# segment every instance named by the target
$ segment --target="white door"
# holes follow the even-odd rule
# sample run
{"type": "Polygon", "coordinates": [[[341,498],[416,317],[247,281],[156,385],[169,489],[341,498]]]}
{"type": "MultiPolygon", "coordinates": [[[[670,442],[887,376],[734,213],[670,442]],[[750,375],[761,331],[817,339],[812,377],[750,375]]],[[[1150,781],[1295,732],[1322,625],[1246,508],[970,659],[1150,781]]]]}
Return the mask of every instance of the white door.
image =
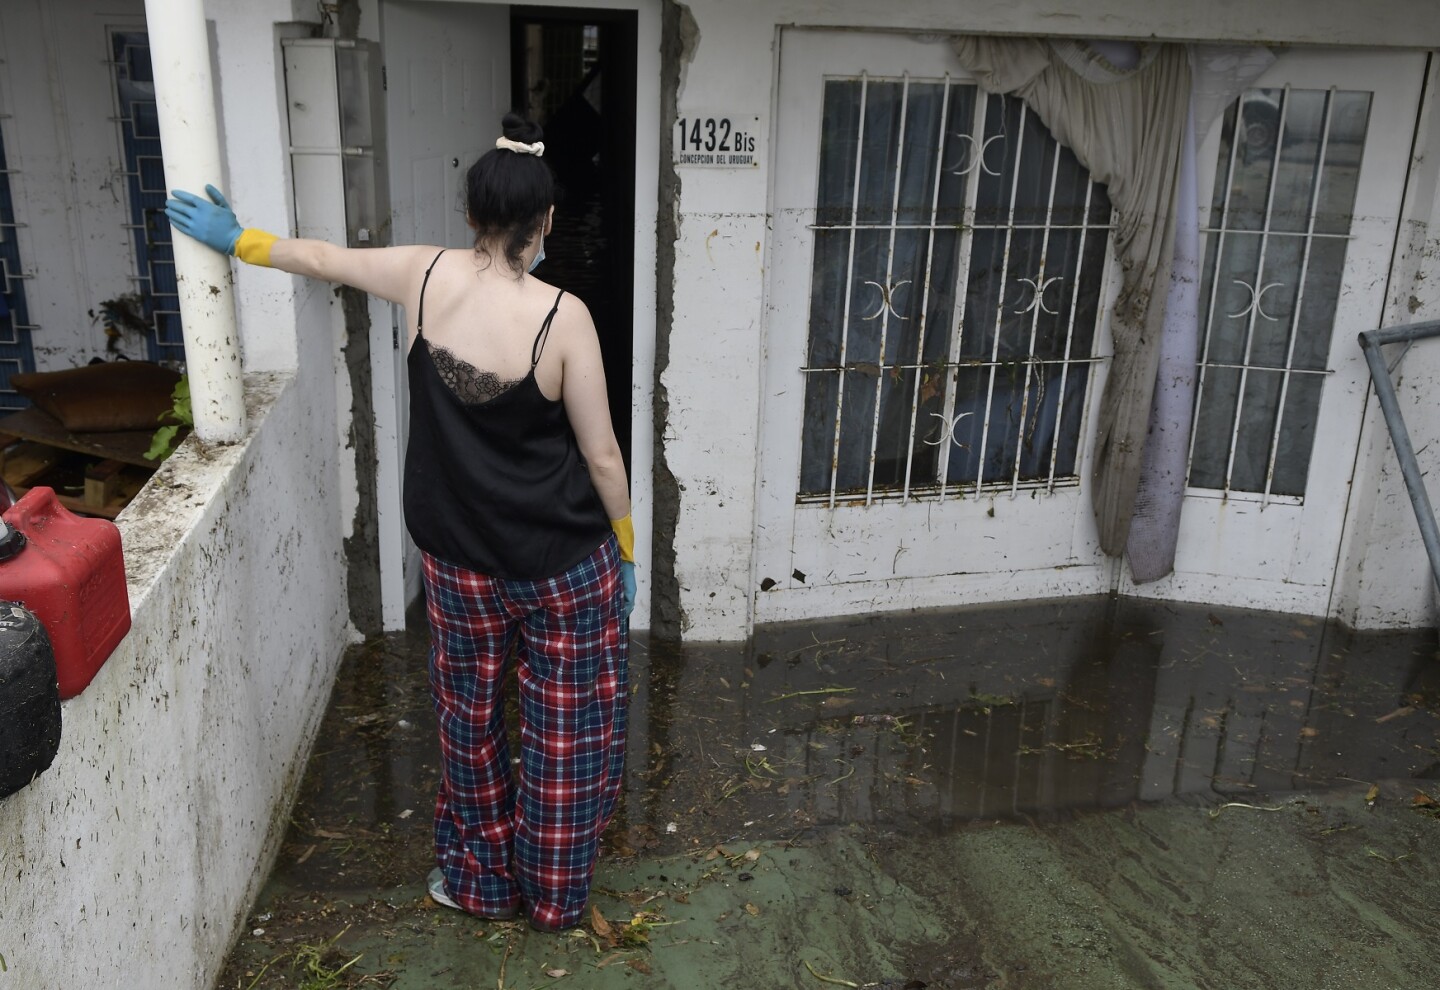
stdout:
{"type": "Polygon", "coordinates": [[[1104,192],[1017,99],[980,94],[941,39],[787,29],[782,39],[757,536],[756,621],[888,607],[1087,593],[1108,589],[1110,575],[1080,483],[1091,443],[1087,421],[1104,382],[1110,207],[1104,192]]]}
{"type": "Polygon", "coordinates": [[[510,43],[509,6],[493,4],[386,0],[381,13],[387,85],[387,110],[395,239],[399,243],[432,243],[453,247],[469,246],[471,238],[463,212],[463,186],[466,169],[499,135],[499,120],[510,104],[510,43]]]}
{"type": "MultiPolygon", "coordinates": [[[[463,210],[464,177],[470,164],[492,144],[510,102],[510,33],[508,4],[384,1],[381,10],[381,34],[387,86],[386,111],[393,242],[465,247],[473,243],[463,210]]],[[[382,600],[386,629],[403,628],[405,606],[419,590],[419,555],[405,530],[400,508],[400,481],[408,416],[405,368],[405,319],[397,307],[388,320],[372,320],[381,533],[382,600]]]]}
{"type": "Polygon", "coordinates": [[[1319,51],[1286,51],[1206,136],[1200,155],[1204,271],[1201,289],[1202,351],[1188,481],[1174,576],[1149,585],[1121,584],[1124,593],[1324,614],[1328,611],[1369,377],[1355,334],[1380,324],[1425,65],[1424,54],[1319,51]]]}

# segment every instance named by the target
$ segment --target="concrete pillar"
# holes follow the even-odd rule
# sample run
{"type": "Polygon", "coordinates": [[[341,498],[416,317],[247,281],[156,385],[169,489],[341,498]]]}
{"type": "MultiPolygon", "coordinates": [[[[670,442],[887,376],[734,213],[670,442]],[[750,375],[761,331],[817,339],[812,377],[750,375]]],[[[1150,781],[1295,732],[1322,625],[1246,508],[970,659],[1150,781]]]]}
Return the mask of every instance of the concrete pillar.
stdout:
{"type": "MultiPolygon", "coordinates": [[[[145,5],[167,186],[202,194],[206,183],[221,184],[222,172],[208,36],[202,0],[146,0],[145,5]]],[[[242,373],[229,258],[179,234],[173,244],[187,366],[196,434],[206,442],[232,442],[243,438],[246,428],[242,373]]]]}

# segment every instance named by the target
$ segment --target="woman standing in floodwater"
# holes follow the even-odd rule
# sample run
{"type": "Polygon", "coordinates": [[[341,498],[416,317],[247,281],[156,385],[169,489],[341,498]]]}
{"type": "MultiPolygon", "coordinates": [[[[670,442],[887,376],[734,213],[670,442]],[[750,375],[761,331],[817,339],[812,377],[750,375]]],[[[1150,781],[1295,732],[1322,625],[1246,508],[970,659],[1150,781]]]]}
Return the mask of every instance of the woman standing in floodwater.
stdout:
{"type": "Polygon", "coordinates": [[[487,919],[516,918],[522,909],[536,929],[554,931],[577,925],[587,901],[600,835],[613,813],[621,779],[626,725],[628,624],[635,588],[628,482],[610,418],[598,338],[584,303],[532,276],[553,219],[554,187],[538,125],[508,113],[496,146],[471,165],[466,179],[466,216],[475,233],[473,251],[417,246],[353,249],[241,228],[223,194],[207,186],[210,200],[176,189],[166,211],[175,229],[241,261],[346,284],[404,306],[409,324],[410,433],[403,481],[406,524],[421,551],[431,635],[430,682],[440,730],[442,773],[435,814],[436,862],[427,884],[435,901],[487,919]],[[510,647],[518,639],[521,757],[517,778],[512,774],[504,715],[503,683],[510,647]]]}

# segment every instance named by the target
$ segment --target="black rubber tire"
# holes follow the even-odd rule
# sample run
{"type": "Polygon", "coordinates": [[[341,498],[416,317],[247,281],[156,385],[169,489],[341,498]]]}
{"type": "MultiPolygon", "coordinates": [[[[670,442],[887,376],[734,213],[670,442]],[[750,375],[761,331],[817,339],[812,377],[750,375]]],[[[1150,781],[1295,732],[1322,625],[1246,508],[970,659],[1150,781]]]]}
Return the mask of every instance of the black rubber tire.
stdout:
{"type": "Polygon", "coordinates": [[[56,663],[49,637],[43,624],[23,606],[9,602],[0,602],[0,800],[26,786],[49,767],[58,751],[61,731],[61,710],[56,663]]]}

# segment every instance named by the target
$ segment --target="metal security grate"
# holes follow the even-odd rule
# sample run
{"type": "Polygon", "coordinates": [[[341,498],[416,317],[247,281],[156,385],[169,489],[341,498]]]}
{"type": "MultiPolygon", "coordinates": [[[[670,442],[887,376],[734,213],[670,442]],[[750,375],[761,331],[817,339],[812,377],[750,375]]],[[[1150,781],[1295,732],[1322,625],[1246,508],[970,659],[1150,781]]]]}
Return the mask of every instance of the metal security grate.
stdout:
{"type": "Polygon", "coordinates": [[[29,323],[24,281],[32,276],[23,272],[16,235],[16,231],[22,226],[15,219],[3,133],[4,128],[0,125],[0,409],[19,409],[29,404],[10,387],[10,375],[35,370],[30,333],[37,327],[29,323]]]}
{"type": "Polygon", "coordinates": [[[817,199],[799,501],[829,502],[942,497],[979,490],[1043,488],[1075,483],[1084,409],[1103,282],[1111,207],[1105,192],[1017,98],[981,95],[973,85],[942,79],[913,79],[907,74],[897,79],[862,76],[826,80],[817,199]]]}
{"type": "Polygon", "coordinates": [[[167,193],[147,33],[143,31],[115,29],[110,33],[112,60],[116,81],[118,123],[124,155],[124,168],[119,174],[126,180],[131,221],[125,226],[132,231],[135,261],[134,275],[143,315],[153,330],[147,341],[147,356],[153,360],[184,361],[183,339],[169,224],[163,213],[167,193]]]}
{"type": "Polygon", "coordinates": [[[1207,229],[1203,324],[1205,328],[1191,446],[1189,484],[1193,489],[1261,495],[1261,500],[1298,502],[1304,495],[1347,249],[1371,101],[1371,93],[1287,88],[1248,90],[1226,115],[1211,209],[1218,224],[1207,229]]]}

